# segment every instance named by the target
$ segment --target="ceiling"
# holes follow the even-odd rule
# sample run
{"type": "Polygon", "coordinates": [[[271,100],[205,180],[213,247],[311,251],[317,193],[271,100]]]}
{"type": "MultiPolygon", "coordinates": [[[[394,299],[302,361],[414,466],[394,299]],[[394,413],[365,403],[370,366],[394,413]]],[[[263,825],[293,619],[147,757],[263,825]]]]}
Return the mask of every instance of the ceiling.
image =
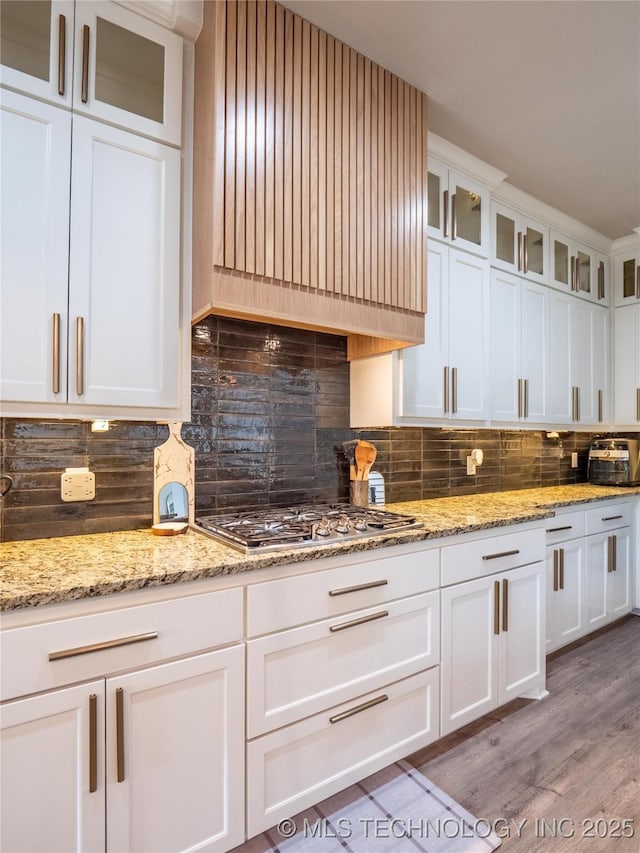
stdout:
{"type": "Polygon", "coordinates": [[[509,183],[588,225],[612,240],[625,236],[640,226],[640,0],[354,0],[284,0],[284,5],[429,94],[428,129],[508,174],[509,183]]]}

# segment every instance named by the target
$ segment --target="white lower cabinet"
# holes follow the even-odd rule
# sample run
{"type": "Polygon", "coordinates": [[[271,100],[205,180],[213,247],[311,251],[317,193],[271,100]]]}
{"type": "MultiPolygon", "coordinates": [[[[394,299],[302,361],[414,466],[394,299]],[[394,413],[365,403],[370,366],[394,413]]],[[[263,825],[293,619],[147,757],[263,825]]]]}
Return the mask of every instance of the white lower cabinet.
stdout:
{"type": "MultiPolygon", "coordinates": [[[[226,632],[228,641],[242,640],[242,591],[231,591],[22,628],[2,633],[11,650],[24,649],[19,665],[30,673],[34,688],[39,682],[63,677],[66,668],[77,665],[100,676],[89,681],[23,697],[9,698],[1,707],[0,765],[2,769],[1,848],[8,851],[126,851],[227,850],[244,840],[244,647],[242,642],[164,662],[155,660],[164,651],[200,636],[213,644],[226,632]],[[120,674],[109,674],[109,662],[128,649],[151,664],[120,674]],[[208,609],[211,626],[183,622],[201,614],[199,598],[208,609]],[[91,649],[91,632],[94,622],[103,639],[102,649],[91,649]],[[120,630],[136,618],[139,628],[132,635],[121,637],[120,630]],[[71,625],[75,645],[59,653],[71,625]],[[221,611],[216,626],[216,605],[221,611]],[[147,630],[152,619],[156,631],[147,630]]],[[[21,682],[3,676],[3,696],[21,682]]],[[[3,656],[3,665],[16,667],[18,662],[3,656]]]]}
{"type": "Polygon", "coordinates": [[[544,566],[542,560],[532,564],[447,587],[441,591],[442,646],[441,735],[445,735],[481,716],[517,696],[537,691],[543,693],[545,677],[544,642],[544,566]]]}
{"type": "Polygon", "coordinates": [[[632,609],[631,586],[631,535],[630,528],[622,528],[609,533],[595,535],[588,538],[586,601],[586,625],[588,631],[593,631],[628,613],[632,609]]]}
{"type": "Polygon", "coordinates": [[[547,618],[546,651],[550,652],[579,638],[586,632],[584,605],[585,595],[586,549],[584,538],[565,542],[555,548],[547,548],[547,578],[546,582],[547,600],[547,618]]]}

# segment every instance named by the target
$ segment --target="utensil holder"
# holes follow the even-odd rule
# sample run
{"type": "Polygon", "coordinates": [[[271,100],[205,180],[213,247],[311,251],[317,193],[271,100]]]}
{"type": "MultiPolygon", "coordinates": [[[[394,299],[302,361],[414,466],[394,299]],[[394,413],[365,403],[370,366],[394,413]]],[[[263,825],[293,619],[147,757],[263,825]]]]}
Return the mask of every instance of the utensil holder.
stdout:
{"type": "Polygon", "coordinates": [[[350,503],[355,506],[365,507],[369,506],[369,480],[352,480],[350,483],[350,503]]]}

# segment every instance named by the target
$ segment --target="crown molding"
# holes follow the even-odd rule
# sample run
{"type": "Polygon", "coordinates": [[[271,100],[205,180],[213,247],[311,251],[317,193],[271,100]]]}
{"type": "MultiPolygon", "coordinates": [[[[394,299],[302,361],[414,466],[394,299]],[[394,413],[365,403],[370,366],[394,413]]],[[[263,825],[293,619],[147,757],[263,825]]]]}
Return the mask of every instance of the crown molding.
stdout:
{"type": "Polygon", "coordinates": [[[193,41],[197,38],[203,23],[203,0],[115,0],[118,4],[171,30],[193,41]]]}
{"type": "Polygon", "coordinates": [[[497,187],[507,178],[507,174],[497,169],[471,154],[428,130],[428,138],[427,142],[428,156],[432,156],[444,161],[456,170],[464,173],[468,176],[486,185],[489,189],[493,190],[497,187]]]}

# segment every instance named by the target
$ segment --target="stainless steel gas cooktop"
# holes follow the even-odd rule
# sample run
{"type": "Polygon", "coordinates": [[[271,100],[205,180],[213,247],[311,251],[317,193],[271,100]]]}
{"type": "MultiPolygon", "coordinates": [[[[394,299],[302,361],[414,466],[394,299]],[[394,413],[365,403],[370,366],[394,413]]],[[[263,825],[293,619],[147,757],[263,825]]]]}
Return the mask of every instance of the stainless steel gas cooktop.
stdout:
{"type": "Polygon", "coordinates": [[[423,527],[422,523],[413,517],[374,508],[357,507],[350,504],[309,504],[283,508],[196,517],[196,526],[202,531],[225,543],[233,546],[247,553],[254,553],[328,544],[364,537],[380,536],[392,531],[423,527]]]}

